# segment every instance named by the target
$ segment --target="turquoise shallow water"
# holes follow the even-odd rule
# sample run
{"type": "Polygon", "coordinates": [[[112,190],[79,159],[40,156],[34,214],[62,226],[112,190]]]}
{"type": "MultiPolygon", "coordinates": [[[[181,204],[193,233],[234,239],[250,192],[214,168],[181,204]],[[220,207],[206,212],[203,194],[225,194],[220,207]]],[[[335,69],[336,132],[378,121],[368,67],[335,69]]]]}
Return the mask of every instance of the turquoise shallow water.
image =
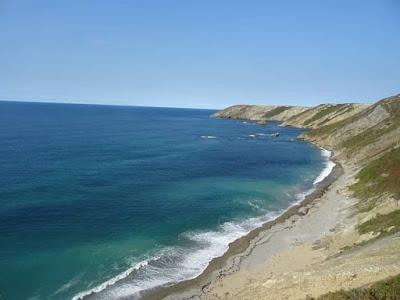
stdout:
{"type": "Polygon", "coordinates": [[[297,129],[280,127],[275,122],[262,126],[240,121],[210,119],[211,110],[203,110],[53,104],[0,102],[0,296],[5,299],[70,299],[97,290],[96,299],[116,299],[123,296],[137,296],[141,290],[169,282],[193,277],[203,270],[211,258],[223,253],[229,243],[289,206],[301,192],[311,188],[313,181],[324,167],[325,159],[319,150],[304,141],[290,141],[301,132],[297,129]],[[272,138],[269,133],[280,132],[280,138],[272,138]]]}

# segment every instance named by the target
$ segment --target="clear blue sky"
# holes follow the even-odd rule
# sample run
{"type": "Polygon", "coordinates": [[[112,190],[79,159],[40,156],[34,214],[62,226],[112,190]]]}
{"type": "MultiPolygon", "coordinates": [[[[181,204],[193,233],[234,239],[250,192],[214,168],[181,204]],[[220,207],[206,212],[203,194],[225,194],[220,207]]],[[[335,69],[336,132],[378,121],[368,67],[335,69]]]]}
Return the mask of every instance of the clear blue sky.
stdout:
{"type": "Polygon", "coordinates": [[[175,0],[112,1],[56,0],[42,1],[0,0],[0,99],[13,100],[162,106],[218,108],[239,103],[314,105],[323,102],[368,102],[400,92],[400,1],[394,0],[291,1],[175,0]]]}

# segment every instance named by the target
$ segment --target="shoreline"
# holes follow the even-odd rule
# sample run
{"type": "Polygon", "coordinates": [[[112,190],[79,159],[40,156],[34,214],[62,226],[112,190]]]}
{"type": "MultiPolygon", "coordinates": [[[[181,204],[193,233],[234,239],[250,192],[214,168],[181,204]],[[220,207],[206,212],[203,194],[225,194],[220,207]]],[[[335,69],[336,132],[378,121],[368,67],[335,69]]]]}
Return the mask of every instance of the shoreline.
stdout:
{"type": "Polygon", "coordinates": [[[295,202],[276,217],[264,223],[243,236],[229,243],[227,251],[223,255],[213,258],[202,272],[194,278],[185,280],[167,285],[157,287],[140,292],[139,298],[146,300],[163,299],[171,296],[174,300],[174,295],[181,294],[188,292],[191,294],[184,298],[200,297],[203,290],[213,282],[223,277],[228,273],[232,273],[237,271],[238,264],[237,260],[249,256],[256,245],[252,245],[252,241],[256,239],[261,233],[270,229],[275,225],[283,223],[295,215],[304,216],[309,209],[308,206],[312,204],[322,197],[330,186],[344,173],[341,164],[337,161],[332,159],[333,153],[329,150],[323,148],[310,141],[307,141],[319,148],[321,152],[329,151],[330,155],[325,167],[314,181],[314,187],[310,190],[306,191],[303,199],[295,202]],[[328,168],[329,172],[322,180],[318,180],[321,175],[325,173],[328,168]]]}

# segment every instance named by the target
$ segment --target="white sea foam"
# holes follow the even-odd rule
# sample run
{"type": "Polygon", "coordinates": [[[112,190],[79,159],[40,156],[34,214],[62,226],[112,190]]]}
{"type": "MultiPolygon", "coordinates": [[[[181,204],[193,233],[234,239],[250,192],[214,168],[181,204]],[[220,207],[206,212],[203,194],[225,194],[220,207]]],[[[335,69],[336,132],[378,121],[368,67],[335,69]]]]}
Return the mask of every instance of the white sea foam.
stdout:
{"type": "MultiPolygon", "coordinates": [[[[95,287],[87,291],[82,292],[74,296],[72,299],[75,300],[83,299],[84,297],[94,293],[97,293],[103,290],[119,281],[124,278],[125,278],[135,270],[137,270],[143,267],[148,265],[148,260],[144,260],[144,261],[138,263],[129,268],[125,271],[95,287]]],[[[156,259],[158,258],[154,258],[152,259],[156,259]]]]}
{"type": "Polygon", "coordinates": [[[202,137],[201,135],[201,138],[206,139],[214,139],[217,137],[215,136],[210,136],[212,135],[207,136],[203,135],[202,137]]]}
{"type": "Polygon", "coordinates": [[[336,165],[333,161],[330,160],[331,155],[331,151],[321,148],[321,156],[325,159],[324,164],[324,168],[321,172],[316,178],[313,182],[313,187],[308,190],[305,191],[297,194],[296,199],[297,197],[297,202],[295,202],[295,204],[299,204],[300,203],[309,195],[313,193],[316,189],[316,184],[322,182],[325,178],[329,176],[333,169],[336,165]]]}
{"type": "Polygon", "coordinates": [[[190,246],[165,247],[158,252],[156,257],[143,261],[92,289],[80,293],[74,296],[72,300],[78,300],[95,293],[97,299],[110,299],[130,296],[132,299],[140,297],[140,292],[152,288],[166,284],[193,278],[197,276],[203,272],[213,258],[223,255],[228,249],[231,242],[247,234],[252,230],[260,226],[267,221],[277,216],[279,213],[271,213],[258,218],[251,218],[242,222],[227,222],[221,225],[218,230],[212,231],[208,231],[186,232],[181,236],[190,243],[190,246]],[[127,283],[126,282],[119,283],[131,275],[135,271],[143,271],[140,278],[136,278],[127,283]]]}
{"type": "Polygon", "coordinates": [[[321,155],[324,157],[325,161],[324,163],[325,167],[321,173],[319,175],[314,181],[313,183],[314,185],[321,182],[322,181],[331,173],[333,169],[336,165],[333,161],[330,160],[331,155],[331,151],[325,149],[321,149],[321,155]]]}
{"type": "Polygon", "coordinates": [[[292,205],[292,206],[300,204],[307,196],[311,194],[316,190],[315,186],[313,186],[313,187],[305,191],[298,193],[296,196],[297,201],[295,201],[292,205]]]}
{"type": "MultiPolygon", "coordinates": [[[[250,218],[241,222],[227,222],[223,224],[215,231],[208,231],[186,232],[181,237],[186,240],[188,245],[184,246],[166,247],[158,251],[157,255],[149,259],[140,262],[134,265],[125,271],[97,286],[87,291],[82,292],[74,296],[72,300],[77,300],[82,299],[86,296],[97,293],[96,298],[101,299],[109,299],[127,297],[134,299],[139,297],[142,291],[159,286],[193,278],[202,273],[206,268],[211,260],[224,254],[228,249],[231,242],[247,234],[251,231],[259,227],[266,222],[275,219],[286,210],[282,210],[268,213],[260,217],[250,218]],[[130,280],[125,280],[135,271],[142,274],[130,280]]],[[[326,160],[324,169],[314,181],[314,187],[304,192],[298,194],[295,202],[293,202],[289,208],[300,203],[304,198],[315,190],[315,184],[320,182],[329,175],[335,165],[334,163],[330,161],[331,152],[322,148],[321,154],[326,160]]]]}

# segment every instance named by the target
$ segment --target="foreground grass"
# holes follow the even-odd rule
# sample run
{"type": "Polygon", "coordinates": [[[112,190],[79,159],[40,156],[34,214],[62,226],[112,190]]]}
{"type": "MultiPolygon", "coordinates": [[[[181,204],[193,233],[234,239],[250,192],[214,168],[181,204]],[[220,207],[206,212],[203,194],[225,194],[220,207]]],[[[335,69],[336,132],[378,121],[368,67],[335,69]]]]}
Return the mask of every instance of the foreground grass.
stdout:
{"type": "MultiPolygon", "coordinates": [[[[366,287],[353,289],[348,291],[340,290],[342,291],[333,292],[323,295],[317,298],[319,300],[385,300],[389,300],[400,299],[400,275],[394,277],[374,283],[366,287]]],[[[308,298],[311,299],[316,299],[314,298],[308,298]]]]}

